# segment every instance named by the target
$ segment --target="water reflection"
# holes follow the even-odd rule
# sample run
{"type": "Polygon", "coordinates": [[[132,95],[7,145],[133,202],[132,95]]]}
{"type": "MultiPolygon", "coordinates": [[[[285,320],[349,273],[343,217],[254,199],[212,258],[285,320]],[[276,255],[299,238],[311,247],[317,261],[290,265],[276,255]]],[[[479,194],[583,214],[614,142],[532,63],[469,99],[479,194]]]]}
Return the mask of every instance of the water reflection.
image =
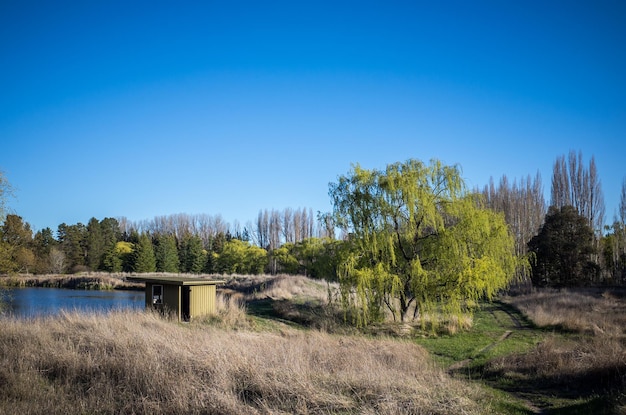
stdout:
{"type": "Polygon", "coordinates": [[[145,305],[144,291],[122,291],[118,290],[108,291],[86,290],[77,290],[53,288],[30,288],[17,288],[3,289],[3,298],[5,303],[4,313],[18,317],[32,317],[58,314],[61,310],[96,311],[107,311],[119,309],[143,309],[145,305]]]}

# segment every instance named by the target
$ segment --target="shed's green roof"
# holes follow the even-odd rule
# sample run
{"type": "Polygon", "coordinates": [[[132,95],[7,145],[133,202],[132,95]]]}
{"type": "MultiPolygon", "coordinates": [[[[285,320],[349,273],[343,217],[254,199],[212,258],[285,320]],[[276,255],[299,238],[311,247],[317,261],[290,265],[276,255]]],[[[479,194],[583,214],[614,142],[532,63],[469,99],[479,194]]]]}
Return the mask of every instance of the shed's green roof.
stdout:
{"type": "Polygon", "coordinates": [[[158,283],[166,285],[214,285],[223,284],[225,281],[217,280],[212,280],[204,278],[195,277],[175,276],[137,276],[135,277],[127,277],[127,281],[138,282],[143,282],[158,283]]]}

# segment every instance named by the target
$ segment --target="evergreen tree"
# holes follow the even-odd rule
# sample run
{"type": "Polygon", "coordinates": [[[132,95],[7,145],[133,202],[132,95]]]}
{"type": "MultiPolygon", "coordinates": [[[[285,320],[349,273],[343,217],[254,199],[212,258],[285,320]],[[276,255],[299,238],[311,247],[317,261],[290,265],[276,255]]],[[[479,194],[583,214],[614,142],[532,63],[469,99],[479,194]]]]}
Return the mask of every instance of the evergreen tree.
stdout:
{"type": "Polygon", "coordinates": [[[87,237],[86,235],[87,252],[86,265],[93,271],[97,270],[101,268],[102,260],[107,248],[105,242],[100,222],[94,217],[92,217],[87,224],[87,237]]]}
{"type": "Polygon", "coordinates": [[[139,237],[138,243],[135,246],[133,257],[133,271],[139,273],[156,272],[156,263],[153,246],[150,237],[146,234],[142,233],[139,237]]]}
{"type": "Polygon", "coordinates": [[[530,252],[534,253],[535,259],[531,263],[533,284],[540,286],[551,286],[556,287],[585,285],[591,283],[598,272],[597,266],[589,260],[594,252],[593,243],[594,233],[586,217],[578,213],[577,209],[570,205],[559,208],[551,205],[539,234],[532,238],[528,245],[530,252]]]}
{"type": "Polygon", "coordinates": [[[179,260],[176,242],[174,235],[160,234],[155,239],[156,251],[155,249],[156,265],[157,272],[166,272],[175,273],[179,272],[179,260]]]}
{"type": "Polygon", "coordinates": [[[51,265],[51,254],[52,248],[56,246],[57,242],[54,238],[52,230],[48,227],[36,233],[33,239],[32,245],[36,260],[35,272],[42,274],[52,272],[51,265]]]}
{"type": "MultiPolygon", "coordinates": [[[[117,242],[122,241],[122,234],[118,220],[114,218],[104,218],[100,223],[100,227],[101,229],[105,255],[110,252],[114,252],[116,247],[117,242]]],[[[105,269],[104,260],[104,255],[100,265],[100,269],[105,269]]]]}
{"type": "Polygon", "coordinates": [[[206,261],[207,251],[204,250],[201,238],[195,235],[188,235],[181,240],[180,259],[180,267],[183,272],[199,274],[203,271],[206,265],[206,261]]]}
{"type": "Polygon", "coordinates": [[[206,260],[204,268],[204,273],[219,273],[217,262],[217,259],[222,252],[227,239],[225,232],[219,232],[210,239],[209,249],[206,256],[206,260]]]}
{"type": "Polygon", "coordinates": [[[87,254],[87,228],[81,222],[74,225],[67,225],[64,223],[58,226],[57,236],[61,250],[65,254],[66,267],[71,272],[83,269],[85,266],[85,262],[87,254]]]}
{"type": "Polygon", "coordinates": [[[110,248],[105,252],[102,263],[102,270],[110,272],[122,272],[124,263],[116,244],[110,248]]]}

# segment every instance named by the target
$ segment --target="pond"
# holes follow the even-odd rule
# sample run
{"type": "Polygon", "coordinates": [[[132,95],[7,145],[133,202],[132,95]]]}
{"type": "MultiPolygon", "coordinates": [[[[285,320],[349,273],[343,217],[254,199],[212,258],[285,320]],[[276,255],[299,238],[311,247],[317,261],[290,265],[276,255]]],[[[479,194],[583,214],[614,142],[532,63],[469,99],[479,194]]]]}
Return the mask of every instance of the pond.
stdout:
{"type": "Polygon", "coordinates": [[[52,288],[30,288],[5,288],[1,289],[2,300],[5,304],[4,313],[13,316],[26,318],[58,314],[62,310],[75,311],[103,312],[120,309],[143,309],[145,305],[145,295],[143,291],[101,290],[79,290],[52,288]]]}

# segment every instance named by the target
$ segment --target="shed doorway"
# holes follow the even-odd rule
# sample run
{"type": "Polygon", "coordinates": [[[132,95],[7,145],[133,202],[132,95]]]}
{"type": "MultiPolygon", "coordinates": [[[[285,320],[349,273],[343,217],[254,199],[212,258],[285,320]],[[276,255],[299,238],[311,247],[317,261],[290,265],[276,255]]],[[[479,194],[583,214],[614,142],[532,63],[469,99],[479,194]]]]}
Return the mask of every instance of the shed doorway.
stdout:
{"type": "Polygon", "coordinates": [[[190,297],[191,287],[189,286],[182,286],[181,310],[181,312],[183,321],[190,321],[190,297]]]}

